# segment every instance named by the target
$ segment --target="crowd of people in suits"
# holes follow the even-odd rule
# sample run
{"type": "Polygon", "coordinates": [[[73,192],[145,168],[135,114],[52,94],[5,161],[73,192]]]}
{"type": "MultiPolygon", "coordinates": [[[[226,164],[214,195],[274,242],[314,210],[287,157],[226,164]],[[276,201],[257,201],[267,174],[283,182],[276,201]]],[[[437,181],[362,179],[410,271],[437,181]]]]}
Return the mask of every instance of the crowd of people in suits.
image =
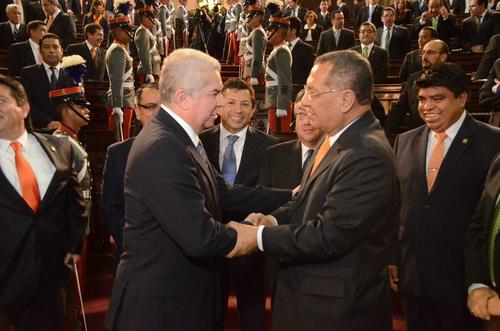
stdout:
{"type": "Polygon", "coordinates": [[[0,47],[9,49],[9,76],[0,75],[0,196],[0,280],[0,330],[63,330],[63,320],[77,330],[75,278],[70,276],[85,251],[85,239],[90,230],[91,187],[89,157],[79,139],[80,130],[92,121],[83,81],[110,81],[105,95],[108,125],[120,141],[107,149],[100,204],[103,218],[115,243],[115,279],[106,324],[110,330],[163,330],[167,325],[174,330],[223,330],[230,291],[236,292],[241,330],[264,330],[266,295],[272,294],[273,330],[329,330],[333,327],[356,330],[392,330],[390,288],[401,295],[408,330],[496,330],[500,324],[500,215],[499,211],[500,99],[500,18],[495,1],[477,0],[399,0],[383,6],[376,0],[355,3],[320,1],[317,8],[305,9],[299,0],[229,1],[227,6],[203,4],[193,13],[188,13],[186,0],[175,6],[170,0],[110,1],[1,1],[0,47]],[[492,110],[490,125],[478,121],[466,112],[469,76],[453,61],[451,47],[456,37],[463,52],[485,53],[473,79],[486,79],[479,93],[480,103],[492,110]],[[373,85],[386,83],[391,59],[404,59],[398,76],[403,85],[400,98],[387,116],[373,93],[373,85]],[[215,58],[240,66],[242,76],[222,82],[220,63],[215,58]],[[251,125],[256,113],[263,110],[267,115],[266,134],[251,125]],[[81,15],[84,40],[77,43],[76,16],[81,15]],[[296,139],[280,143],[274,134],[296,135],[296,139]],[[134,117],[142,131],[132,138],[131,127],[134,117]],[[255,98],[259,87],[266,91],[262,105],[255,98]],[[385,134],[399,134],[392,149],[385,134]],[[418,49],[411,50],[411,39],[417,39],[418,49]]]}

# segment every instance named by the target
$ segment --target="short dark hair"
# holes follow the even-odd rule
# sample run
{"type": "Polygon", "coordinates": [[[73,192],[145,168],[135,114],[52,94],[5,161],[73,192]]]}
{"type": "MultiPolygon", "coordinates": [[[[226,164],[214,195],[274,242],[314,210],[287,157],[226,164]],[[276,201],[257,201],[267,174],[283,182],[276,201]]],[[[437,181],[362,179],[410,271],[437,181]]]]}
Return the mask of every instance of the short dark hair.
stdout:
{"type": "Polygon", "coordinates": [[[38,29],[41,26],[47,26],[45,25],[47,24],[40,20],[34,20],[30,22],[29,22],[27,26],[28,34],[31,31],[38,29]]]}
{"type": "Polygon", "coordinates": [[[481,5],[485,7],[487,7],[488,1],[486,0],[477,0],[477,5],[481,6],[479,5],[481,5]]]}
{"type": "Polygon", "coordinates": [[[300,36],[301,35],[302,27],[302,23],[299,17],[289,17],[290,25],[290,30],[295,29],[296,31],[296,36],[300,36]]]}
{"type": "Polygon", "coordinates": [[[357,101],[360,105],[366,105],[371,103],[373,98],[373,77],[371,68],[369,62],[357,52],[352,50],[343,50],[323,54],[316,59],[315,64],[331,64],[332,66],[328,75],[328,84],[333,85],[334,82],[346,89],[349,89],[353,91],[356,97],[357,101]]]}
{"type": "Polygon", "coordinates": [[[330,20],[336,19],[335,18],[335,14],[342,13],[342,14],[344,13],[340,10],[333,10],[331,13],[331,15],[330,20]]]}
{"type": "Polygon", "coordinates": [[[59,44],[62,48],[62,41],[59,36],[53,33],[47,33],[40,39],[39,44],[40,48],[42,47],[44,40],[49,39],[57,39],[59,43],[59,44]]]}
{"type": "Polygon", "coordinates": [[[154,89],[159,90],[159,83],[157,82],[151,82],[149,83],[145,83],[143,84],[136,90],[135,95],[136,102],[137,104],[141,103],[142,95],[143,91],[146,89],[154,89]]]}
{"type": "Polygon", "coordinates": [[[377,28],[376,27],[373,23],[369,22],[365,22],[361,24],[360,27],[360,31],[363,26],[368,26],[372,28],[373,32],[376,32],[377,28]]]}
{"type": "Polygon", "coordinates": [[[230,89],[241,90],[245,90],[249,91],[251,97],[251,101],[252,107],[253,108],[255,104],[255,93],[253,88],[247,83],[243,80],[238,78],[231,78],[225,82],[222,88],[221,93],[223,94],[226,90],[230,89]]]}
{"type": "Polygon", "coordinates": [[[386,11],[391,11],[394,16],[395,14],[395,9],[392,7],[385,7],[383,8],[383,12],[386,11]]]}
{"type": "Polygon", "coordinates": [[[97,30],[103,30],[103,27],[100,25],[96,23],[91,23],[86,25],[85,24],[84,30],[84,34],[86,38],[88,33],[92,35],[95,34],[97,30]]]}
{"type": "Polygon", "coordinates": [[[443,62],[432,66],[430,69],[424,71],[417,77],[416,84],[418,88],[443,87],[449,90],[457,97],[466,91],[469,94],[468,82],[465,71],[457,64],[447,62],[443,62]]]}
{"type": "MultiPolygon", "coordinates": [[[[18,106],[22,106],[29,102],[28,97],[24,88],[22,84],[16,79],[12,77],[5,75],[0,74],[0,84],[8,88],[9,89],[9,93],[14,99],[17,105],[18,106]]],[[[32,127],[30,113],[24,120],[25,127],[28,132],[32,132],[32,127]]]]}
{"type": "Polygon", "coordinates": [[[422,28],[421,31],[429,31],[431,35],[432,40],[433,39],[437,39],[438,35],[437,36],[437,31],[434,27],[430,26],[426,26],[422,28]]]}

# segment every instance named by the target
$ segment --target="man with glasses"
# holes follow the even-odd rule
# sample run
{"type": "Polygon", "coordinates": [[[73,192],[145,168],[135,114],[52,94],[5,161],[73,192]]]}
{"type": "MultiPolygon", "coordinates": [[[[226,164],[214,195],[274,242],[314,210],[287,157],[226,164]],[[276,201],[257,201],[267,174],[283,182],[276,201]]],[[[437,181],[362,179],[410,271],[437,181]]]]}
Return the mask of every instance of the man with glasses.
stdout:
{"type": "Polygon", "coordinates": [[[373,93],[373,81],[368,61],[354,51],[338,51],[325,54],[318,58],[307,81],[302,106],[309,111],[311,126],[322,129],[325,134],[303,176],[300,191],[296,199],[269,215],[251,214],[247,219],[260,227],[252,228],[232,221],[228,225],[236,228],[242,248],[256,246],[267,255],[279,257],[281,264],[273,304],[273,330],[331,330],[333,326],[340,330],[392,330],[389,283],[387,277],[387,267],[397,231],[397,196],[398,192],[393,155],[385,134],[370,109],[373,93]]]}
{"type": "MultiPolygon", "coordinates": [[[[104,220],[115,243],[115,265],[119,263],[119,258],[122,252],[123,232],[125,206],[124,201],[124,177],[127,158],[135,138],[134,137],[122,142],[116,143],[108,147],[103,173],[102,192],[100,202],[104,220]]],[[[148,83],[142,85],[136,92],[136,101],[135,114],[142,126],[145,126],[159,109],[160,105],[160,96],[158,83],[148,83]]]]}
{"type": "MultiPolygon", "coordinates": [[[[404,83],[402,89],[399,100],[393,107],[387,118],[384,128],[387,133],[396,134],[401,132],[405,129],[410,130],[424,124],[418,111],[418,102],[417,98],[418,94],[418,88],[415,83],[422,71],[418,71],[410,75],[407,82],[404,83]],[[408,115],[408,120],[405,127],[404,123],[407,115],[408,115]]],[[[448,45],[441,40],[437,39],[428,42],[424,47],[422,51],[422,64],[423,70],[427,70],[432,66],[438,63],[447,62],[449,51],[448,45]]]]}
{"type": "Polygon", "coordinates": [[[352,47],[351,49],[356,51],[369,61],[373,74],[374,84],[380,84],[385,83],[387,77],[389,64],[389,54],[387,50],[375,45],[376,33],[376,28],[374,24],[366,22],[361,25],[359,33],[360,45],[352,47]]]}

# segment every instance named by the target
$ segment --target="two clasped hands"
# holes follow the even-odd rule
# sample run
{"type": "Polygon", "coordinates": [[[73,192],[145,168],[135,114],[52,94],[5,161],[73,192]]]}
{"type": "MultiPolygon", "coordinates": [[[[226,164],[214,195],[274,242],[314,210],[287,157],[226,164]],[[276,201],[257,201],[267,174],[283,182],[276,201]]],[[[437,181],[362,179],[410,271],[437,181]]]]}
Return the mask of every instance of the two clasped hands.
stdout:
{"type": "Polygon", "coordinates": [[[276,221],[274,217],[258,213],[250,213],[242,223],[231,221],[225,226],[232,228],[237,231],[237,241],[235,246],[231,252],[226,255],[226,258],[232,258],[250,254],[257,250],[257,233],[259,225],[269,226],[273,226],[277,225],[276,221]]]}

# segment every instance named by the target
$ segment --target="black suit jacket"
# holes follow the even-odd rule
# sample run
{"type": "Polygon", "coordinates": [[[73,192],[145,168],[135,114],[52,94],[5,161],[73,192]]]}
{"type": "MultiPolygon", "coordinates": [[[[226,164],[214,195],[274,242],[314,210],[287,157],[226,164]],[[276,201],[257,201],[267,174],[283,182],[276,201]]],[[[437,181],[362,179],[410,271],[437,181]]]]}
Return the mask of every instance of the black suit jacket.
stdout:
{"type": "MultiPolygon", "coordinates": [[[[369,17],[369,6],[364,6],[359,9],[359,11],[357,17],[355,18],[354,25],[355,27],[359,28],[362,23],[367,22],[367,21],[369,17]]],[[[381,20],[382,13],[383,11],[383,7],[379,5],[376,5],[373,11],[372,16],[371,23],[373,23],[376,27],[377,28],[381,27],[383,24],[381,20]]]]}
{"type": "Polygon", "coordinates": [[[124,182],[125,172],[127,160],[132,145],[135,138],[131,138],[122,142],[116,143],[108,147],[103,171],[102,188],[100,204],[103,218],[116,244],[115,251],[115,261],[117,262],[123,250],[123,229],[125,222],[124,182]]]}
{"type": "Polygon", "coordinates": [[[324,28],[322,29],[325,30],[332,27],[331,20],[331,14],[329,11],[328,14],[324,17],[322,16],[320,11],[318,10],[316,13],[318,17],[318,22],[316,23],[320,25],[324,28]]]}
{"type": "Polygon", "coordinates": [[[492,67],[496,59],[500,57],[500,34],[496,34],[491,38],[483,56],[476,72],[476,79],[482,79],[486,78],[492,67]]]}
{"type": "MultiPolygon", "coordinates": [[[[303,25],[305,22],[305,15],[307,11],[307,9],[299,6],[297,16],[301,21],[303,25]]],[[[284,10],[284,14],[283,15],[284,17],[292,15],[291,14],[291,9],[292,8],[288,7],[284,10]]]]}
{"type": "MultiPolygon", "coordinates": [[[[409,48],[409,40],[408,29],[404,27],[396,25],[393,25],[393,29],[389,45],[389,58],[400,58],[404,57],[407,53],[409,48]]],[[[384,27],[382,27],[377,30],[376,43],[380,47],[382,43],[382,39],[383,31],[384,27]]]]}
{"type": "MultiPolygon", "coordinates": [[[[482,283],[494,288],[489,272],[490,268],[490,264],[488,260],[488,245],[491,234],[496,203],[500,192],[500,154],[497,154],[490,166],[486,179],[483,192],[475,213],[468,230],[465,243],[465,283],[467,288],[474,283],[482,283]]],[[[496,289],[498,293],[500,289],[500,236],[497,235],[494,241],[495,243],[494,259],[493,266],[495,278],[496,289]]]]}
{"type": "Polygon", "coordinates": [[[406,82],[411,74],[418,71],[422,70],[421,57],[421,52],[419,48],[406,54],[405,56],[399,72],[399,78],[402,83],[406,82]]]}
{"type": "MultiPolygon", "coordinates": [[[[21,69],[20,78],[21,82],[25,89],[30,103],[30,114],[34,128],[37,129],[46,128],[47,125],[58,118],[48,95],[50,90],[50,82],[44,67],[43,64],[38,65],[33,65],[21,69]]],[[[60,70],[58,81],[62,81],[66,78],[63,70],[60,70]]]]}
{"type": "MultiPolygon", "coordinates": [[[[317,24],[316,27],[317,28],[311,29],[311,33],[312,41],[318,41],[321,33],[322,33],[323,29],[323,28],[321,25],[317,24]]],[[[300,38],[305,41],[306,38],[309,32],[309,29],[307,29],[303,28],[301,33],[300,38]]]]}
{"type": "Polygon", "coordinates": [[[500,33],[500,14],[499,12],[487,10],[482,22],[478,31],[477,26],[476,18],[471,16],[462,21],[462,32],[461,36],[460,41],[461,46],[466,50],[470,50],[471,46],[476,45],[482,45],[486,48],[487,47],[491,37],[496,34],[500,33]]]}
{"type": "Polygon", "coordinates": [[[425,125],[400,135],[396,140],[394,148],[396,157],[396,166],[401,189],[400,236],[400,266],[399,281],[402,292],[417,296],[423,295],[438,302],[463,303],[467,295],[464,285],[464,237],[480,197],[488,169],[493,158],[500,149],[500,130],[475,120],[467,115],[444,159],[432,189],[428,192],[426,178],[426,155],[429,130],[425,125]]]}
{"type": "Polygon", "coordinates": [[[495,61],[495,62],[493,67],[488,76],[486,80],[482,86],[479,92],[479,101],[482,106],[490,108],[494,111],[500,113],[500,90],[498,87],[496,93],[493,94],[492,87],[496,85],[495,79],[500,79],[500,58],[495,61]]]}
{"type": "Polygon", "coordinates": [[[281,226],[264,228],[262,235],[264,254],[280,257],[281,265],[273,305],[273,326],[280,330],[331,330],[333,326],[340,330],[391,330],[390,292],[387,277],[387,267],[397,226],[394,218],[397,211],[397,182],[391,148],[380,125],[371,112],[367,112],[344,131],[330,149],[313,174],[309,175],[313,162],[305,169],[301,184],[301,190],[296,199],[273,213],[281,226]],[[354,319],[348,311],[357,312],[354,319]]]}
{"type": "Polygon", "coordinates": [[[75,41],[76,37],[76,26],[74,21],[72,17],[65,13],[61,11],[55,18],[48,32],[54,33],[60,37],[62,41],[62,46],[64,49],[75,41]]]}
{"type": "Polygon", "coordinates": [[[342,29],[339,38],[338,46],[335,42],[334,33],[333,28],[322,32],[318,43],[317,52],[317,57],[323,54],[331,51],[348,49],[355,46],[355,35],[354,31],[347,29],[342,29]]]}
{"type": "Polygon", "coordinates": [[[63,263],[63,259],[66,253],[79,254],[86,225],[84,214],[84,203],[81,189],[73,164],[74,163],[71,142],[49,135],[33,133],[55,168],[55,173],[36,213],[30,208],[5,176],[4,171],[0,170],[0,242],[0,305],[10,313],[35,299],[42,299],[49,296],[55,296],[57,289],[62,287],[69,270],[63,263]]]}
{"type": "Polygon", "coordinates": [[[293,84],[305,85],[307,79],[314,63],[315,56],[313,47],[299,39],[298,40],[292,50],[292,80],[293,84]]]}
{"type": "Polygon", "coordinates": [[[15,40],[12,32],[11,27],[8,21],[6,22],[0,23],[0,48],[9,48],[14,43],[25,41],[29,38],[27,31],[27,27],[26,25],[21,23],[19,29],[18,37],[15,40]]]}
{"type": "MultiPolygon", "coordinates": [[[[26,16],[27,18],[27,22],[29,22],[35,20],[39,20],[43,21],[46,19],[46,15],[41,5],[40,1],[32,1],[34,2],[29,2],[27,6],[27,11],[25,11],[26,16]]],[[[63,0],[59,3],[64,2],[63,0]]]]}
{"type": "MultiPolygon", "coordinates": [[[[458,30],[455,25],[455,15],[450,14],[446,20],[440,15],[438,19],[437,29],[438,39],[445,41],[449,46],[450,38],[457,36],[458,30]]],[[[424,26],[432,26],[432,19],[430,16],[428,19],[422,26],[420,23],[420,17],[417,17],[414,23],[413,38],[417,39],[420,31],[424,26]]]]}
{"type": "Polygon", "coordinates": [[[108,329],[131,330],[163,330],[166,325],[175,330],[210,330],[220,315],[219,280],[216,259],[223,257],[234,247],[237,233],[221,224],[223,210],[260,210],[265,212],[290,199],[290,191],[271,191],[261,187],[252,189],[237,185],[229,189],[220,174],[198,152],[192,141],[183,129],[164,109],[160,110],[148,124],[144,127],[135,140],[129,155],[125,175],[125,210],[124,249],[117,271],[106,322],[108,329]]]}
{"type": "Polygon", "coordinates": [[[424,3],[422,6],[422,8],[420,8],[420,4],[419,1],[413,1],[409,3],[411,3],[411,7],[412,11],[414,17],[420,17],[423,12],[428,11],[428,7],[426,1],[424,1],[424,3]]]}
{"type": "Polygon", "coordinates": [[[67,47],[65,54],[67,56],[76,54],[82,56],[86,61],[87,74],[84,77],[85,80],[104,80],[106,75],[106,62],[105,58],[106,54],[106,51],[100,47],[97,50],[95,59],[92,58],[89,48],[87,46],[86,42],[76,44],[72,44],[67,47]]]}
{"type": "Polygon", "coordinates": [[[258,183],[262,186],[289,189],[293,189],[299,185],[303,174],[302,171],[302,161],[301,144],[300,140],[294,140],[275,145],[268,148],[266,152],[265,161],[260,173],[258,183]]]}
{"type": "Polygon", "coordinates": [[[10,49],[9,66],[9,72],[8,70],[10,76],[19,76],[22,68],[28,66],[36,64],[35,55],[28,40],[22,42],[13,44],[10,49]]]}
{"type": "MultiPolygon", "coordinates": [[[[384,49],[375,45],[374,44],[368,58],[372,69],[374,82],[376,84],[382,84],[386,82],[388,72],[389,58],[387,50],[384,49]]],[[[362,45],[357,46],[350,48],[356,51],[361,54],[362,52],[362,45]]]]}

